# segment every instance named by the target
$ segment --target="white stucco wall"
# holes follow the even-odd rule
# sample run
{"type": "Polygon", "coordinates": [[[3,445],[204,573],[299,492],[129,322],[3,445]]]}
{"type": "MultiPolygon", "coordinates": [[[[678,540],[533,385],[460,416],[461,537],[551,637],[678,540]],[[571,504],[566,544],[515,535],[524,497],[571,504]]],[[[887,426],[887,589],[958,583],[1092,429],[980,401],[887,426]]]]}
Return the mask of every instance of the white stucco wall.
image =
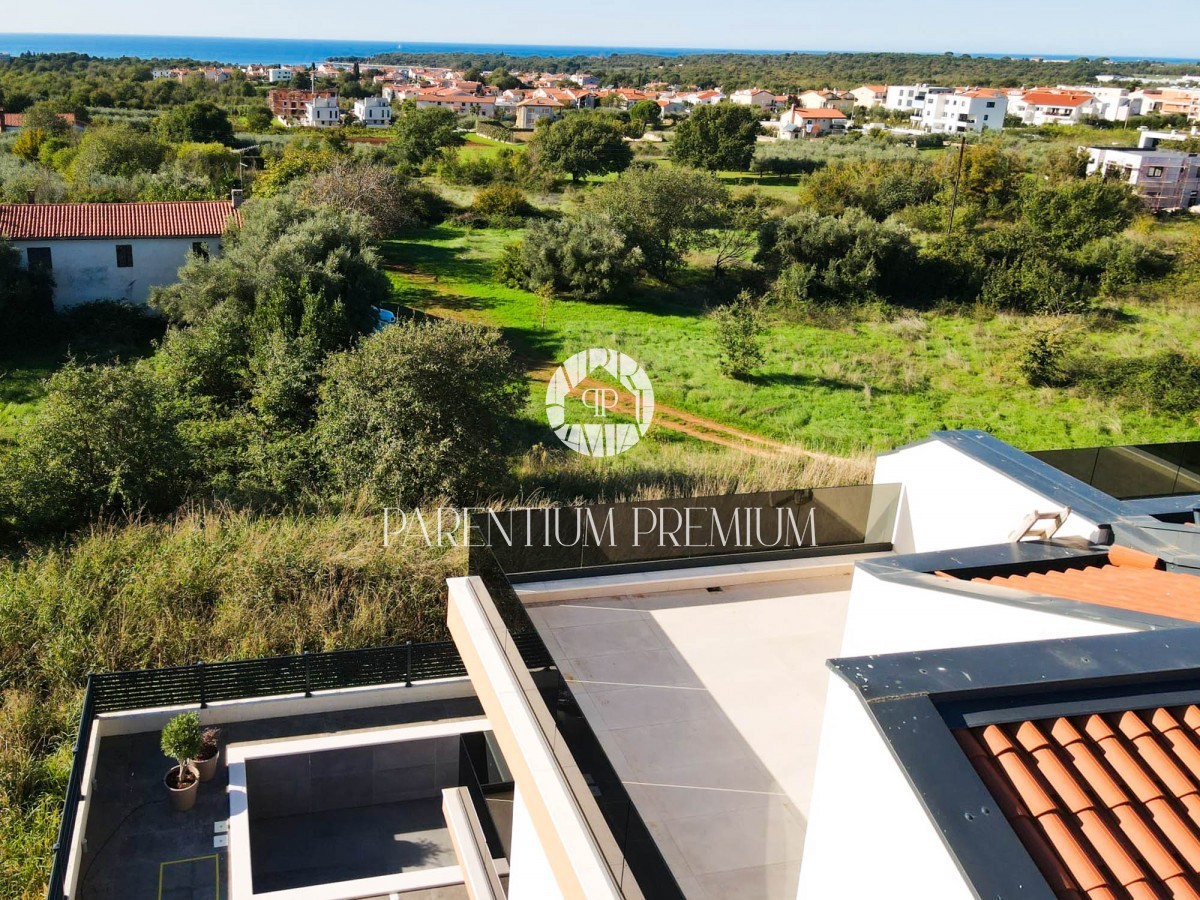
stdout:
{"type": "MultiPolygon", "coordinates": [[[[1061,506],[943,442],[932,440],[880,456],[875,461],[874,483],[901,483],[905,488],[897,525],[895,549],[898,553],[927,552],[1007,542],[1026,516],[1035,510],[1045,512],[1058,510],[1061,506]]],[[[1079,536],[1088,538],[1098,525],[1072,513],[1055,537],[1079,536]]]]}
{"type": "Polygon", "coordinates": [[[508,900],[562,900],[563,896],[518,787],[515,791],[509,865],[508,900]]]}
{"type": "MultiPolygon", "coordinates": [[[[829,682],[798,893],[800,900],[834,897],[938,898],[942,900],[973,896],[920,803],[853,689],[836,674],[829,682]],[[860,864],[865,855],[871,865],[860,864]]],[[[855,573],[841,652],[842,657],[1127,632],[1129,628],[884,581],[860,570],[855,573]]]]}
{"type": "Polygon", "coordinates": [[[40,241],[13,241],[12,245],[20,251],[23,265],[27,261],[26,250],[31,247],[50,247],[52,255],[52,266],[55,283],[55,306],[61,308],[100,299],[112,299],[144,304],[152,286],[172,284],[178,280],[177,273],[191,251],[193,243],[198,241],[207,244],[210,255],[218,255],[220,248],[220,238],[199,236],[167,239],[46,240],[40,241]],[[124,244],[132,245],[133,266],[125,268],[118,268],[116,246],[124,244]]]}

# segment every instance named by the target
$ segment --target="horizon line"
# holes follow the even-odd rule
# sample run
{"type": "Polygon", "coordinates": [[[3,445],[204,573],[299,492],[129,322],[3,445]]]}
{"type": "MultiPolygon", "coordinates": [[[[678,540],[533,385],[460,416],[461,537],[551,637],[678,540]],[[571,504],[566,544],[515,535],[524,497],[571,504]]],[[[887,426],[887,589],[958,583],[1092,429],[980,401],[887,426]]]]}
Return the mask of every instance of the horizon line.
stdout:
{"type": "Polygon", "coordinates": [[[585,48],[590,50],[639,51],[653,56],[655,50],[669,50],[694,54],[726,53],[747,54],[794,54],[809,55],[887,53],[943,57],[947,55],[957,57],[972,56],[1024,58],[1035,57],[1074,60],[1123,59],[1127,61],[1166,62],[1200,62],[1200,57],[1076,52],[1072,51],[1030,51],[874,49],[807,49],[748,47],[697,47],[665,44],[657,45],[526,43],[507,41],[401,40],[339,37],[321,38],[184,34],[160,34],[117,32],[64,32],[14,31],[0,32],[0,36],[14,36],[195,39],[245,42],[270,41],[309,43],[353,42],[366,44],[395,43],[397,49],[378,52],[403,52],[405,44],[442,44],[466,48],[488,48],[487,52],[504,54],[495,47],[564,49],[585,48]]]}

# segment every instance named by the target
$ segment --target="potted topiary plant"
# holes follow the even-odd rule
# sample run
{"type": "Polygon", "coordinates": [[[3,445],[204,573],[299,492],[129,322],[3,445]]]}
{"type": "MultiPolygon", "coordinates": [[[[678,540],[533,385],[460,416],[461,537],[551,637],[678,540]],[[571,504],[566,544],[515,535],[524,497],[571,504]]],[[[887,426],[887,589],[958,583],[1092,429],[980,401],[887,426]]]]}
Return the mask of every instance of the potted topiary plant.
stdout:
{"type": "Polygon", "coordinates": [[[191,809],[195,802],[199,781],[199,773],[191,761],[199,752],[201,744],[201,732],[198,713],[188,712],[178,715],[168,722],[161,735],[161,748],[167,756],[176,760],[177,766],[170,769],[164,779],[169,795],[172,808],[179,811],[191,809]]]}
{"type": "Polygon", "coordinates": [[[201,782],[208,782],[212,780],[216,773],[220,750],[219,740],[221,732],[217,727],[207,727],[202,730],[200,740],[200,748],[193,760],[201,782]]]}

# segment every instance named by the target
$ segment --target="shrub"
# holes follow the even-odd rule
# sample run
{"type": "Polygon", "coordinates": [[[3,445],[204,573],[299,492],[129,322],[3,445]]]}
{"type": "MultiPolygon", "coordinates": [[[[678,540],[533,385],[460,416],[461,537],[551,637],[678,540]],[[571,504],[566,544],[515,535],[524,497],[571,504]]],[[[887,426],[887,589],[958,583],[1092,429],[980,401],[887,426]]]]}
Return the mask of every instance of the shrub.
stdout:
{"type": "Polygon", "coordinates": [[[341,159],[330,167],[309,177],[303,187],[302,196],[308,203],[329,205],[339,209],[356,212],[367,218],[373,224],[372,233],[377,237],[386,237],[404,229],[434,222],[437,217],[439,201],[436,195],[418,182],[379,164],[357,164],[341,159]]]}
{"type": "Polygon", "coordinates": [[[538,223],[531,226],[521,246],[522,267],[525,286],[533,290],[548,283],[556,293],[568,294],[582,300],[601,300],[610,298],[631,284],[641,264],[642,256],[637,248],[629,248],[622,234],[607,217],[592,214],[538,223]]]}
{"type": "Polygon", "coordinates": [[[499,283],[512,288],[523,288],[527,282],[528,273],[523,258],[523,243],[518,241],[507,244],[503,247],[494,267],[493,276],[499,283]]]}
{"type": "Polygon", "coordinates": [[[173,717],[162,730],[160,742],[163,753],[178,763],[181,775],[185,766],[199,754],[202,738],[199,717],[196,712],[184,712],[173,717]]]}
{"type": "Polygon", "coordinates": [[[1063,381],[1063,363],[1065,356],[1063,337],[1059,331],[1039,329],[1030,334],[1022,351],[1019,364],[1021,372],[1030,386],[1038,387],[1056,385],[1063,381]]]}
{"type": "Polygon", "coordinates": [[[517,227],[522,219],[530,215],[533,211],[524,194],[520,189],[510,184],[499,183],[482,188],[474,199],[472,211],[491,225],[498,227],[517,227]]]}
{"type": "Polygon", "coordinates": [[[524,405],[528,391],[523,376],[499,332],[462,322],[392,325],[363,341],[356,349],[333,356],[326,367],[318,411],[316,440],[337,488],[350,494],[365,490],[375,501],[391,505],[403,505],[443,497],[457,502],[480,500],[493,492],[506,476],[506,453],[515,433],[515,416],[524,405]]]}
{"type": "Polygon", "coordinates": [[[721,368],[724,373],[735,378],[745,378],[764,362],[763,345],[766,330],[762,301],[744,290],[735,301],[719,309],[713,314],[721,356],[721,368]]]}

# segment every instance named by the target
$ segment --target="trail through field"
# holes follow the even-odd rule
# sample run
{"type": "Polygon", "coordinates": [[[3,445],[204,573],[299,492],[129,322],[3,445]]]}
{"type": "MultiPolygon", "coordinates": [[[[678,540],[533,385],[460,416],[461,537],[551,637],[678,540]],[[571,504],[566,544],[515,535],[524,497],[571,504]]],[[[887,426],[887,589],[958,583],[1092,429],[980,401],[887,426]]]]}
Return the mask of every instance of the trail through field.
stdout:
{"type": "MultiPolygon", "coordinates": [[[[708,443],[742,451],[760,457],[795,456],[824,461],[837,461],[843,457],[802,448],[739,429],[705,417],[663,404],[656,400],[653,425],[708,443]]],[[[392,263],[387,268],[402,274],[406,279],[433,294],[445,294],[449,301],[451,295],[443,287],[438,277],[410,266],[392,263]]],[[[522,356],[521,360],[531,381],[539,385],[547,385],[557,364],[522,356]]],[[[423,314],[479,322],[479,316],[466,315],[452,304],[437,304],[432,310],[420,310],[423,314]]],[[[622,393],[615,408],[620,413],[633,415],[633,399],[622,393]]],[[[600,382],[589,377],[579,384],[580,389],[605,386],[600,382]]]]}

